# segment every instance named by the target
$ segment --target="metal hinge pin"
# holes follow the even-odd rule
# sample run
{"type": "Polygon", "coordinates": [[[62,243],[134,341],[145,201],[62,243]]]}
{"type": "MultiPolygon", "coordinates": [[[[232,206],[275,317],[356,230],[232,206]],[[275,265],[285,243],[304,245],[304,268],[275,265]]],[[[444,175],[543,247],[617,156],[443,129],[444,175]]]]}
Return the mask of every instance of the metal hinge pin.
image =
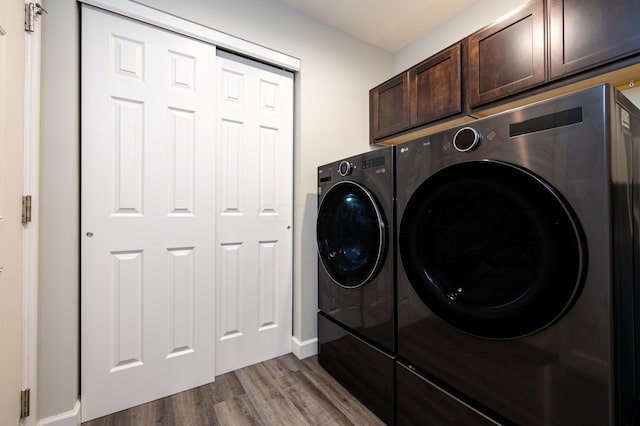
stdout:
{"type": "Polygon", "coordinates": [[[20,418],[25,418],[29,416],[30,414],[30,389],[28,388],[21,391],[20,406],[20,418]]]}
{"type": "Polygon", "coordinates": [[[49,13],[38,3],[34,3],[30,2],[30,3],[25,4],[25,31],[29,32],[33,32],[35,27],[35,23],[38,17],[44,13],[49,13]]]}
{"type": "Polygon", "coordinates": [[[32,218],[32,196],[30,195],[23,195],[22,200],[22,223],[25,224],[31,222],[32,218]]]}

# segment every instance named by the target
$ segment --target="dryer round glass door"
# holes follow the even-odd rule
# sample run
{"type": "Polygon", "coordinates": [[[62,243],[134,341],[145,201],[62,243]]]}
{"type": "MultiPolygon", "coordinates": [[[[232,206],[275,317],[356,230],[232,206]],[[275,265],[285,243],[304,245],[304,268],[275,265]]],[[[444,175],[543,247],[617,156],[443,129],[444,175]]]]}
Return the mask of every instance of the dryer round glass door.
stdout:
{"type": "Polygon", "coordinates": [[[386,232],[384,218],[373,195],[363,186],[351,181],[342,181],[331,187],[322,198],[318,211],[317,228],[317,244],[322,265],[330,277],[340,286],[352,288],[361,286],[374,277],[384,259],[386,232]]]}
{"type": "Polygon", "coordinates": [[[437,172],[425,180],[412,195],[402,215],[399,236],[399,247],[402,264],[412,287],[429,309],[443,320],[466,333],[488,338],[513,338],[534,333],[553,323],[565,313],[579,292],[586,269],[586,248],[582,231],[572,210],[557,192],[543,180],[524,169],[504,163],[489,161],[475,161],[453,165],[437,172]]]}

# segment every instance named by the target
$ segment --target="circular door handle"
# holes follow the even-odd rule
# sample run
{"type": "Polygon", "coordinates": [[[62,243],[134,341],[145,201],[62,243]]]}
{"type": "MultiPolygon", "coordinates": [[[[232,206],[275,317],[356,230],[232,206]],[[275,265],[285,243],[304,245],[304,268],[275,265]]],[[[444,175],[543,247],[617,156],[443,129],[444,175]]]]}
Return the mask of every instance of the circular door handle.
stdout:
{"type": "Polygon", "coordinates": [[[86,236],[89,238],[93,237],[94,233],[93,235],[93,232],[88,232],[87,231],[86,236]]]}

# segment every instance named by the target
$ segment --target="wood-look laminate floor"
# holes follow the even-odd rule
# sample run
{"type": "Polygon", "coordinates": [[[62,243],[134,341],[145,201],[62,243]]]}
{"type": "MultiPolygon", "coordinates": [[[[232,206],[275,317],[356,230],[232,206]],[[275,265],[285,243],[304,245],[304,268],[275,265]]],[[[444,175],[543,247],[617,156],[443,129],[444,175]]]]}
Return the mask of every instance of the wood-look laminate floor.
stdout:
{"type": "Polygon", "coordinates": [[[342,387],[318,364],[316,355],[300,361],[294,354],[289,354],[216,377],[215,382],[91,421],[83,423],[82,426],[116,426],[173,425],[187,426],[216,425],[384,425],[381,421],[342,387]]]}

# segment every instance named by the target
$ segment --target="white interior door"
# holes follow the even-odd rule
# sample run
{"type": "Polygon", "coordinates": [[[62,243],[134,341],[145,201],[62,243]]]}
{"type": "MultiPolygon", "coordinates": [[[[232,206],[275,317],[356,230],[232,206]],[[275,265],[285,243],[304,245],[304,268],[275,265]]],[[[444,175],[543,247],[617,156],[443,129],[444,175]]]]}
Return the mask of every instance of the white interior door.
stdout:
{"type": "Polygon", "coordinates": [[[23,178],[24,144],[24,82],[25,64],[24,0],[2,0],[0,4],[0,425],[18,425],[20,416],[21,366],[22,282],[22,246],[21,201],[23,178]]]}
{"type": "Polygon", "coordinates": [[[84,421],[213,381],[215,332],[214,323],[214,183],[215,47],[204,43],[86,6],[82,10],[81,91],[82,122],[81,259],[81,374],[82,417],[84,421]]]}
{"type": "Polygon", "coordinates": [[[293,110],[293,74],[219,51],[218,55],[217,180],[218,207],[216,243],[218,260],[216,374],[220,374],[290,352],[292,343],[292,270],[293,110]]]}

